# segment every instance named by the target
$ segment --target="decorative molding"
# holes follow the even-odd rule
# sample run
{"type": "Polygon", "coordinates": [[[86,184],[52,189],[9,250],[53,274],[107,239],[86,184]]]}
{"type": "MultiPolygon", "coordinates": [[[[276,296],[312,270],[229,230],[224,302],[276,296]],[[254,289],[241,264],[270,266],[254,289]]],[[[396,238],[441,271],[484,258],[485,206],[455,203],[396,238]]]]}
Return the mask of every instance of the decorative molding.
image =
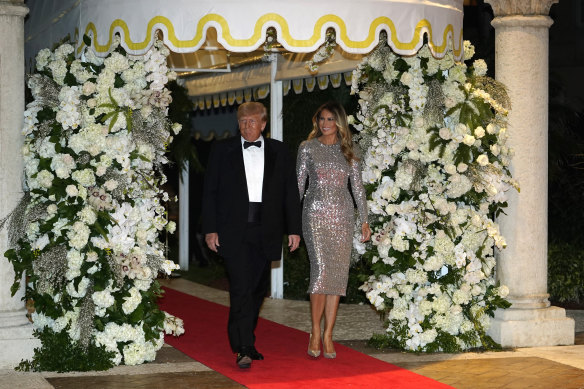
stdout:
{"type": "Polygon", "coordinates": [[[544,28],[549,28],[553,24],[553,20],[549,16],[537,15],[528,16],[522,15],[511,15],[509,16],[497,17],[493,19],[491,23],[494,28],[505,27],[521,27],[544,28]]]}
{"type": "Polygon", "coordinates": [[[29,8],[24,5],[22,0],[18,1],[0,1],[0,16],[14,16],[25,17],[29,12],[29,8]]]}
{"type": "Polygon", "coordinates": [[[552,5],[559,2],[559,0],[485,0],[485,2],[490,4],[493,10],[495,17],[518,15],[530,16],[531,15],[548,15],[552,5]]]}

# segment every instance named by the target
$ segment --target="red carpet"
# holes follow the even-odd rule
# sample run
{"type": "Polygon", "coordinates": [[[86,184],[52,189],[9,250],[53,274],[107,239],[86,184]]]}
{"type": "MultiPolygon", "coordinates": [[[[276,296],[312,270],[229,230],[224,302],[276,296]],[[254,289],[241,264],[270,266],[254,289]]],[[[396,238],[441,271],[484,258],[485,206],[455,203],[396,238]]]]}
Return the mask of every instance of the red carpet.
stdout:
{"type": "Polygon", "coordinates": [[[256,332],[256,347],[266,358],[262,361],[254,361],[250,369],[239,369],[235,363],[235,356],[231,354],[226,331],[228,314],[227,307],[194,297],[165,287],[165,296],[159,302],[160,308],[184,320],[185,334],[179,337],[167,336],[165,342],[212,369],[250,388],[331,388],[338,389],[347,387],[356,388],[451,388],[446,385],[366,355],[339,344],[335,343],[337,358],[332,360],[321,358],[313,359],[307,355],[308,334],[304,332],[260,318],[256,332]]]}

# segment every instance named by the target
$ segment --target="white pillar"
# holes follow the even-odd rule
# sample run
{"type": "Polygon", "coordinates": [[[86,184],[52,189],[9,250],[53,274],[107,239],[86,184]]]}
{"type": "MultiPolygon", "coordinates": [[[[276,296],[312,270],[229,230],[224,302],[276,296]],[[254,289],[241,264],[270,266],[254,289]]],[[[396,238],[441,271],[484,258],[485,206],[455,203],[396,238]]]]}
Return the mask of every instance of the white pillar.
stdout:
{"type": "Polygon", "coordinates": [[[495,28],[496,52],[495,67],[496,79],[507,86],[511,101],[508,129],[509,139],[508,143],[515,151],[511,166],[513,177],[518,180],[522,192],[510,191],[507,215],[500,218],[501,231],[507,242],[507,248],[500,253],[497,266],[497,276],[501,283],[508,286],[510,291],[508,298],[512,305],[509,310],[497,310],[488,334],[504,347],[525,347],[574,344],[574,320],[566,318],[564,309],[550,306],[547,290],[547,209],[548,117],[549,31],[552,21],[547,15],[552,4],[559,0],[524,1],[520,0],[487,0],[493,7],[495,18],[492,23],[495,28]]]}
{"type": "MultiPolygon", "coordinates": [[[[276,81],[278,59],[278,55],[272,53],[271,58],[271,73],[270,94],[271,98],[270,103],[270,122],[271,138],[282,141],[283,139],[283,121],[282,117],[283,99],[282,81],[276,81]]],[[[271,298],[282,299],[283,297],[283,256],[281,256],[281,260],[279,261],[272,262],[271,279],[271,298]]]]}
{"type": "Polygon", "coordinates": [[[189,205],[190,201],[189,186],[189,162],[186,160],[184,169],[180,172],[179,185],[179,229],[178,233],[179,243],[179,262],[180,270],[187,271],[189,270],[189,240],[190,236],[189,229],[189,205]]]}
{"type": "MultiPolygon", "coordinates": [[[[0,195],[0,219],[12,211],[22,196],[22,184],[23,164],[20,152],[22,145],[21,129],[23,122],[24,100],[24,17],[29,11],[22,0],[15,0],[8,2],[0,0],[0,195]]],[[[7,231],[5,227],[0,234],[0,368],[14,367],[24,358],[28,359],[32,356],[33,348],[39,345],[38,341],[32,337],[32,327],[26,317],[26,311],[22,299],[24,292],[23,287],[12,298],[10,290],[14,277],[14,271],[12,266],[3,255],[8,248],[7,231]]]]}

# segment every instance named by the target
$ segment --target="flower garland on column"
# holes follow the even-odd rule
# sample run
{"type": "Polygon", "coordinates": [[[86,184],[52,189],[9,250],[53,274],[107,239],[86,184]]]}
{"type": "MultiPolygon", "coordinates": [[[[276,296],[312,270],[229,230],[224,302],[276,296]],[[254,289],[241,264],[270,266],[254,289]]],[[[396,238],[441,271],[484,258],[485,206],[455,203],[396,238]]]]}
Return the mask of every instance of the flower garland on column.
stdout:
{"type": "MultiPolygon", "coordinates": [[[[496,285],[494,274],[495,248],[504,249],[505,241],[494,218],[506,207],[506,192],[512,188],[519,190],[508,169],[512,152],[506,145],[506,118],[510,104],[504,85],[486,76],[487,67],[483,60],[475,60],[471,66],[455,62],[451,51],[442,59],[435,59],[425,44],[415,57],[397,57],[384,41],[353,72],[352,91],[358,93],[360,108],[355,118],[349,118],[358,132],[357,141],[365,152],[363,178],[368,193],[371,225],[373,232],[372,242],[366,246],[355,240],[356,249],[371,263],[373,273],[361,287],[370,301],[387,319],[387,335],[376,339],[382,344],[413,351],[438,351],[453,352],[476,347],[493,348],[499,346],[485,333],[496,308],[508,308],[508,287],[496,285]]],[[[465,61],[473,57],[475,48],[465,41],[465,61]]]]}
{"type": "Polygon", "coordinates": [[[29,77],[28,84],[34,98],[25,111],[23,152],[28,193],[12,215],[9,233],[13,247],[5,254],[14,266],[16,274],[13,293],[19,288],[22,275],[27,274],[26,297],[34,301],[33,327],[42,344],[32,359],[21,364],[23,370],[102,370],[120,364],[133,365],[153,360],[163,343],[165,333],[179,335],[184,332],[181,320],[157,309],[156,299],[163,294],[156,279],[159,273],[168,274],[179,267],[164,257],[164,247],[160,240],[161,231],[175,231],[175,223],[167,221],[163,201],[168,201],[168,194],[159,188],[167,180],[159,168],[166,163],[166,147],[181,128],[166,118],[171,95],[164,85],[176,75],[166,67],[168,49],[159,41],[143,56],[128,56],[119,43],[119,37],[107,57],[99,58],[87,49],[81,59],[75,59],[73,45],[64,44],[52,51],[44,48],[36,57],[36,73],[29,77]]]}

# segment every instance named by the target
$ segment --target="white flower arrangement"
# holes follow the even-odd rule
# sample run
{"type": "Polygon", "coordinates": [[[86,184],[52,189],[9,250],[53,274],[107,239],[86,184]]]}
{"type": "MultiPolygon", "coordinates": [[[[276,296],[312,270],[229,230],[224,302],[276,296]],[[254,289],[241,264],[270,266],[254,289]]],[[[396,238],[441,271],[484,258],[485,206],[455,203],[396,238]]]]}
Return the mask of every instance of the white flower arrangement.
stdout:
{"type": "MultiPolygon", "coordinates": [[[[41,339],[63,336],[81,352],[95,350],[88,355],[109,355],[106,362],[87,363],[84,368],[99,369],[122,363],[131,365],[153,360],[165,333],[178,335],[184,332],[181,319],[173,318],[170,328],[168,315],[157,308],[156,300],[162,293],[156,279],[159,273],[168,274],[179,267],[164,257],[164,248],[159,238],[159,230],[175,231],[176,225],[168,222],[160,199],[169,197],[159,186],[167,180],[158,168],[167,162],[165,146],[182,127],[167,120],[168,105],[172,99],[164,84],[177,76],[166,67],[167,48],[158,40],[144,56],[127,56],[116,39],[112,52],[104,59],[99,58],[89,49],[79,58],[75,58],[73,46],[65,43],[52,52],[46,49],[39,51],[36,63],[37,73],[28,79],[34,100],[26,108],[23,132],[25,139],[23,150],[27,186],[30,192],[30,201],[26,209],[24,232],[15,248],[6,254],[18,270],[13,291],[24,271],[32,278],[28,294],[35,302],[33,325],[41,339]]],[[[33,360],[32,369],[44,369],[44,365],[33,360]]]]}
{"type": "MultiPolygon", "coordinates": [[[[505,248],[505,242],[494,219],[506,205],[506,191],[519,188],[507,169],[512,153],[506,145],[506,117],[509,104],[504,87],[486,76],[486,63],[476,60],[473,67],[454,62],[451,51],[442,59],[435,59],[426,44],[414,57],[403,58],[394,54],[386,43],[381,43],[353,72],[352,93],[358,93],[360,110],[350,122],[359,131],[355,138],[365,152],[363,178],[367,190],[373,241],[364,247],[356,247],[370,263],[374,273],[361,287],[370,301],[387,319],[387,338],[392,346],[413,351],[456,351],[476,347],[492,348],[497,346],[486,334],[490,317],[496,309],[510,306],[504,298],[509,289],[495,284],[494,267],[494,247],[505,248]]],[[[465,41],[465,52],[471,59],[474,48],[465,41]]]]}

